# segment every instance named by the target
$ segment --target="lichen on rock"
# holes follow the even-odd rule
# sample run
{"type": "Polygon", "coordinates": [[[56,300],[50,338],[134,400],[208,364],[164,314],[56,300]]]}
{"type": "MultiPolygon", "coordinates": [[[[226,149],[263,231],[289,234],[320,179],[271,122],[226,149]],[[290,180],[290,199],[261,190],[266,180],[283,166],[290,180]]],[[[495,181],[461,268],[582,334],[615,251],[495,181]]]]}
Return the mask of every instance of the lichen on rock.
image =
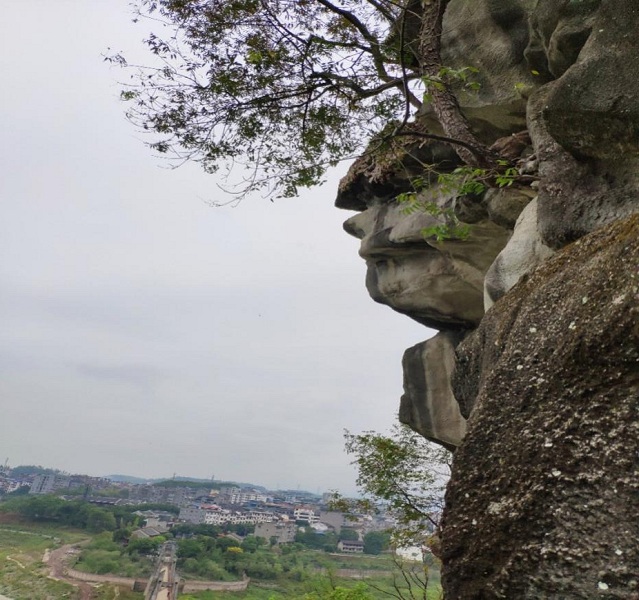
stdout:
{"type": "MultiPolygon", "coordinates": [[[[367,287],[373,298],[441,333],[406,351],[400,418],[424,436],[456,449],[441,535],[444,566],[443,584],[446,599],[639,598],[639,187],[639,4],[634,0],[476,0],[451,0],[444,19],[441,57],[450,68],[477,67],[481,90],[473,96],[457,89],[461,109],[485,145],[527,129],[533,147],[523,150],[518,165],[535,180],[532,187],[493,189],[474,198],[441,189],[434,178],[422,197],[450,209],[472,228],[468,240],[438,241],[421,235],[434,216],[421,213],[406,215],[394,200],[420,175],[420,162],[429,156],[440,171],[450,171],[460,163],[442,142],[414,141],[406,156],[421,156],[406,169],[392,161],[376,164],[373,154],[359,160],[341,184],[337,205],[359,211],[344,227],[362,241],[360,253],[367,263],[367,287]]],[[[418,114],[416,127],[439,132],[427,108],[418,114]]]]}
{"type": "Polygon", "coordinates": [[[467,413],[472,412],[466,437],[456,453],[442,531],[445,590],[449,598],[597,598],[597,581],[606,581],[611,598],[634,598],[639,563],[639,406],[639,214],[594,233],[563,249],[505,295],[486,315],[478,329],[460,344],[452,389],[467,413]]]}

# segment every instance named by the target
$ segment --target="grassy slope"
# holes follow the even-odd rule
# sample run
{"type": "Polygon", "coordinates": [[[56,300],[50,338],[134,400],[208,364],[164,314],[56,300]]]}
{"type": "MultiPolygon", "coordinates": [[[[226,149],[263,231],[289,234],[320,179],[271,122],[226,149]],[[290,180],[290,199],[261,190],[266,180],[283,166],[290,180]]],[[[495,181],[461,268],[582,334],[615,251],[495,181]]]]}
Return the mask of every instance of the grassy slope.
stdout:
{"type": "MultiPolygon", "coordinates": [[[[47,548],[54,549],[64,544],[75,543],[88,538],[87,532],[44,524],[25,523],[15,519],[13,523],[4,518],[0,528],[0,594],[5,595],[13,600],[75,600],[78,596],[77,590],[74,586],[48,578],[48,572],[42,563],[43,554],[47,548]]],[[[142,600],[143,594],[117,589],[109,584],[96,587],[95,600],[142,600]]]]}
{"type": "MultiPolygon", "coordinates": [[[[293,600],[313,592],[329,591],[332,581],[334,586],[351,588],[359,583],[355,579],[342,579],[338,577],[318,574],[306,581],[296,582],[282,578],[276,581],[260,582],[253,579],[246,592],[238,593],[208,591],[181,595],[179,600],[293,600]]],[[[369,570],[391,571],[394,566],[392,559],[389,555],[372,556],[364,555],[344,555],[328,554],[316,551],[303,551],[304,562],[309,564],[321,563],[332,570],[344,568],[356,570],[369,570]]],[[[382,590],[395,593],[389,575],[383,574],[378,577],[368,578],[358,581],[368,585],[368,592],[371,598],[388,600],[391,596],[382,590]]],[[[428,600],[441,600],[441,591],[438,569],[431,569],[428,600]]],[[[411,598],[409,594],[405,592],[405,599],[411,598]]],[[[416,597],[420,597],[416,592],[416,597]]]]}
{"type": "Polygon", "coordinates": [[[40,528],[34,525],[4,524],[0,528],[0,593],[14,600],[28,600],[75,599],[77,595],[74,587],[67,584],[49,579],[41,561],[45,550],[49,548],[54,548],[61,544],[76,541],[85,537],[76,532],[55,530],[47,526],[40,528]]]}
{"type": "MultiPolygon", "coordinates": [[[[14,600],[75,600],[77,596],[76,589],[70,585],[49,579],[41,561],[45,549],[58,547],[63,544],[74,543],[90,537],[86,532],[44,524],[23,523],[19,522],[9,523],[0,523],[0,593],[14,600]]],[[[182,595],[179,600],[282,600],[300,597],[312,591],[319,591],[330,586],[328,577],[319,575],[303,582],[294,582],[283,578],[274,582],[252,582],[248,590],[242,593],[204,592],[182,595]]],[[[322,564],[330,563],[332,568],[391,570],[392,564],[388,556],[373,557],[369,556],[338,556],[306,550],[305,562],[314,563],[314,554],[322,564]]],[[[119,590],[109,585],[102,585],[96,589],[96,600],[141,600],[142,594],[119,590]]],[[[429,594],[429,600],[438,600],[440,596],[438,572],[433,571],[431,581],[433,590],[429,594]]],[[[386,575],[364,581],[384,589],[389,589],[389,579],[386,575]]],[[[357,583],[353,580],[333,579],[336,586],[351,587],[357,583]]],[[[388,596],[370,589],[370,595],[374,598],[388,598],[388,596]]]]}

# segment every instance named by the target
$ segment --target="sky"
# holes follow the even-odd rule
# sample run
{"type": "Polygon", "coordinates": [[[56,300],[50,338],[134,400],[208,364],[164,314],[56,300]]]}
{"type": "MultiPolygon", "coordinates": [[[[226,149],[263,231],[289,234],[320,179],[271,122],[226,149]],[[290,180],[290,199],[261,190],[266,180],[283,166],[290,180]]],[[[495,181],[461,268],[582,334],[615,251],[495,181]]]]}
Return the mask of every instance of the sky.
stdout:
{"type": "Polygon", "coordinates": [[[358,241],[344,233],[341,225],[351,214],[333,207],[337,183],[346,165],[330,174],[328,182],[296,199],[271,201],[251,196],[235,207],[211,207],[231,198],[218,187],[223,182],[190,164],[172,170],[145,146],[142,135],[127,121],[118,94],[126,74],[102,61],[107,48],[143,58],[142,41],[151,25],[132,23],[127,0],[5,0],[0,28],[0,68],[3,78],[0,100],[0,443],[0,463],[37,464],[90,475],[124,474],[148,477],[188,476],[250,482],[272,488],[354,492],[356,473],[344,451],[343,431],[388,430],[395,419],[402,390],[401,356],[404,350],[434,333],[370,299],[365,288],[365,263],[357,256],[358,241]]]}

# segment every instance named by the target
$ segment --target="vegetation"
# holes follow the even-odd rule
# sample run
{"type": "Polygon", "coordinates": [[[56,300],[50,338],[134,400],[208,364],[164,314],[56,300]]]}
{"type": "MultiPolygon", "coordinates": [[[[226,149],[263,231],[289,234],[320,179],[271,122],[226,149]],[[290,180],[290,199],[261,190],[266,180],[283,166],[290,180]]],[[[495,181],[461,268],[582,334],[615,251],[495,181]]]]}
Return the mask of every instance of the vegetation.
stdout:
{"type": "Polygon", "coordinates": [[[359,434],[345,433],[347,452],[354,457],[354,463],[358,470],[357,483],[364,495],[364,499],[353,503],[336,496],[335,507],[346,511],[359,510],[372,511],[380,503],[397,519],[397,526],[392,531],[394,542],[399,545],[421,545],[428,531],[437,527],[443,503],[443,494],[448,478],[450,453],[438,445],[431,443],[404,425],[396,425],[389,436],[370,431],[359,434]]]}
{"type": "Polygon", "coordinates": [[[28,598],[32,600],[40,600],[74,598],[75,594],[73,587],[65,583],[49,579],[42,568],[42,558],[46,549],[55,547],[60,544],[82,540],[82,533],[66,528],[52,528],[46,525],[13,523],[0,526],[0,593],[11,598],[28,598]]]}
{"type": "MultiPolygon", "coordinates": [[[[259,537],[249,535],[241,541],[225,535],[225,528],[203,525],[178,525],[170,533],[150,539],[131,539],[131,534],[140,521],[134,510],[141,507],[98,507],[81,500],[67,500],[50,495],[12,498],[0,504],[2,512],[16,515],[38,529],[39,549],[62,543],[52,537],[43,537],[45,530],[64,531],[69,527],[91,534],[91,539],[77,556],[74,567],[85,572],[143,578],[149,575],[159,547],[169,536],[178,540],[178,570],[189,579],[237,580],[247,575],[255,585],[270,586],[270,598],[282,597],[309,600],[328,598],[360,598],[364,600],[382,597],[390,593],[402,599],[411,595],[408,583],[423,591],[423,598],[429,598],[437,579],[426,580],[423,575],[431,571],[409,568],[395,563],[389,554],[382,554],[389,548],[390,536],[385,532],[369,532],[364,538],[365,556],[348,556],[335,554],[338,538],[334,533],[319,533],[309,526],[299,528],[295,543],[279,546],[259,537]],[[340,569],[363,570],[370,576],[365,587],[350,588],[340,576],[340,569]]],[[[359,485],[370,498],[357,504],[358,508],[382,500],[395,515],[402,527],[394,535],[395,540],[423,538],[425,521],[435,522],[437,517],[438,485],[443,485],[442,473],[432,471],[441,456],[410,431],[400,427],[391,438],[371,432],[347,436],[347,445],[359,469],[359,485]]],[[[342,538],[355,539],[358,533],[346,528],[342,538]]]]}
{"type": "MultiPolygon", "coordinates": [[[[252,579],[248,591],[240,593],[208,592],[185,594],[180,598],[193,599],[227,598],[234,600],[278,600],[282,599],[317,600],[352,598],[371,600],[387,597],[387,592],[393,589],[389,571],[395,567],[389,553],[378,556],[355,556],[332,554],[319,550],[311,550],[298,543],[272,547],[266,540],[250,536],[238,546],[235,540],[220,535],[204,536],[195,534],[192,538],[179,538],[180,563],[177,569],[189,579],[238,579],[245,571],[252,579]],[[362,570],[373,576],[366,579],[363,586],[340,576],[340,569],[362,570]]],[[[0,592],[16,598],[43,600],[50,598],[75,598],[75,592],[71,586],[47,579],[40,560],[45,549],[88,539],[86,531],[70,529],[55,523],[34,522],[29,524],[10,525],[0,531],[0,592]],[[7,555],[23,564],[25,569],[10,560],[2,561],[7,555]]],[[[152,564],[153,556],[146,557],[136,541],[125,547],[113,541],[111,532],[90,535],[91,539],[82,549],[73,568],[95,573],[110,573],[132,577],[147,577],[152,564]]],[[[115,595],[114,587],[105,583],[96,591],[98,600],[111,600],[115,595]]],[[[139,599],[141,595],[121,590],[119,597],[123,600],[139,599]]]]}
{"type": "Polygon", "coordinates": [[[499,172],[483,168],[462,165],[449,172],[436,172],[432,166],[424,165],[425,176],[413,177],[410,182],[412,190],[398,195],[395,200],[403,207],[403,212],[408,215],[420,212],[429,214],[436,219],[436,224],[422,229],[421,233],[426,238],[435,238],[438,242],[451,239],[464,240],[470,235],[471,227],[460,221],[452,203],[445,201],[446,197],[453,198],[468,197],[479,200],[489,187],[510,187],[520,176],[518,169],[509,165],[508,161],[498,160],[498,164],[503,169],[499,172]],[[427,195],[428,199],[424,199],[422,192],[435,189],[438,200],[432,199],[432,193],[427,195]],[[434,182],[438,183],[436,187],[432,186],[434,182]]]}
{"type": "MultiPolygon", "coordinates": [[[[284,585],[270,585],[266,586],[251,583],[245,592],[218,592],[208,591],[181,595],[179,600],[381,600],[393,597],[398,598],[397,593],[388,577],[368,578],[362,582],[342,579],[329,574],[317,575],[301,583],[290,582],[284,585]]],[[[413,590],[415,600],[441,600],[441,593],[434,585],[427,595],[419,594],[413,590]]],[[[406,599],[410,598],[410,593],[406,585],[399,589],[406,599]]]]}
{"type": "Polygon", "coordinates": [[[61,472],[57,469],[47,468],[37,465],[20,465],[15,467],[11,468],[11,476],[15,479],[24,479],[29,476],[34,475],[42,475],[57,474],[61,472]]]}
{"type": "Polygon", "coordinates": [[[244,166],[244,177],[237,183],[241,194],[261,189],[268,195],[296,196],[299,188],[319,184],[327,167],[362,153],[369,140],[377,135],[380,147],[406,135],[452,143],[462,160],[472,167],[501,171],[497,157],[476,138],[460,110],[451,83],[458,83],[462,89],[475,89],[471,68],[453,69],[441,64],[440,43],[443,14],[450,0],[423,3],[416,0],[343,0],[339,5],[329,0],[233,0],[137,0],[136,19],[151,18],[157,29],[145,41],[156,62],[151,65],[129,65],[123,55],[110,55],[106,59],[129,68],[132,80],[121,95],[129,103],[128,118],[143,130],[155,135],[150,145],[156,152],[182,160],[197,160],[208,172],[244,166]],[[431,104],[445,135],[404,130],[412,113],[426,102],[431,104]]]}
{"type": "Polygon", "coordinates": [[[379,555],[383,551],[388,549],[390,545],[390,534],[386,532],[375,531],[371,531],[364,536],[364,546],[363,550],[365,554],[379,555]]]}
{"type": "Polygon", "coordinates": [[[36,522],[49,522],[74,527],[96,533],[104,531],[111,531],[138,523],[138,517],[133,513],[139,508],[134,506],[114,506],[106,508],[96,506],[81,500],[74,500],[68,501],[52,495],[37,495],[12,498],[0,504],[0,512],[16,513],[28,520],[36,522]]]}
{"type": "Polygon", "coordinates": [[[151,554],[160,546],[160,541],[150,540],[134,540],[124,550],[121,544],[114,542],[111,534],[105,532],[94,537],[82,550],[73,566],[75,569],[89,573],[104,574],[110,573],[128,577],[139,577],[144,578],[149,576],[152,570],[154,562],[154,557],[150,558],[146,555],[151,554]],[[153,541],[151,545],[138,544],[134,542],[146,542],[153,541]]]}

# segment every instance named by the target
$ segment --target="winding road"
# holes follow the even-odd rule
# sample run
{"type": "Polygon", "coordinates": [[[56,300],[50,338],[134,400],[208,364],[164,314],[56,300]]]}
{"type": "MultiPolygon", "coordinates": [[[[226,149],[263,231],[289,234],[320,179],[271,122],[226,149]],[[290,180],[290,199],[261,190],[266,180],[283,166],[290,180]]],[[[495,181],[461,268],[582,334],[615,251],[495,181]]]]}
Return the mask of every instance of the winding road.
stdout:
{"type": "Polygon", "coordinates": [[[43,562],[49,566],[50,570],[50,577],[59,580],[77,587],[80,591],[80,600],[93,600],[93,589],[90,584],[67,577],[65,572],[66,560],[70,551],[75,547],[72,545],[64,545],[57,549],[53,550],[47,550],[43,558],[43,562]]]}

